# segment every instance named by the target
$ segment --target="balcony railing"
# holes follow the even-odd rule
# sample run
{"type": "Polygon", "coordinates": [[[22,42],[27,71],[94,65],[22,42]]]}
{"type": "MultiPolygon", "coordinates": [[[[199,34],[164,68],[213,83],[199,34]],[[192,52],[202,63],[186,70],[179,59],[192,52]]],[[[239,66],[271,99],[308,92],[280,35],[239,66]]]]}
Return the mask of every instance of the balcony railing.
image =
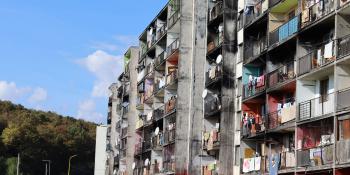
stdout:
{"type": "Polygon", "coordinates": [[[291,103],[287,103],[283,105],[287,106],[277,111],[269,113],[268,116],[268,126],[267,124],[268,129],[274,129],[278,127],[283,125],[285,123],[294,119],[295,119],[296,115],[296,107],[295,103],[293,106],[291,103]],[[290,105],[287,105],[288,104],[290,105]]]}
{"type": "Polygon", "coordinates": [[[287,63],[287,64],[282,66],[275,70],[267,74],[268,82],[268,87],[270,88],[275,86],[279,84],[287,81],[290,80],[294,79],[296,76],[294,66],[294,60],[293,62],[287,63]]]}
{"type": "Polygon", "coordinates": [[[346,88],[346,89],[341,90],[337,92],[337,111],[349,110],[350,106],[350,88],[346,88]]]}
{"type": "Polygon", "coordinates": [[[265,130],[267,124],[266,117],[264,117],[264,114],[259,114],[259,115],[245,111],[243,113],[242,124],[241,133],[243,137],[248,137],[255,136],[260,133],[266,130],[266,128],[265,130]],[[250,122],[253,121],[254,121],[254,123],[250,122]]]}
{"type": "Polygon", "coordinates": [[[253,96],[262,92],[266,89],[266,75],[261,75],[263,76],[256,77],[256,82],[255,84],[255,79],[248,83],[243,85],[243,98],[247,98],[253,96]],[[254,84],[253,82],[254,80],[254,84]]]}
{"type": "Polygon", "coordinates": [[[307,7],[303,10],[303,13],[301,14],[302,24],[301,23],[302,28],[303,28],[311,24],[334,11],[334,1],[318,1],[318,3],[310,4],[312,3],[309,3],[314,1],[305,2],[307,7]],[[309,4],[311,5],[308,5],[309,4]]]}
{"type": "Polygon", "coordinates": [[[126,137],[128,132],[127,129],[128,128],[122,128],[121,133],[121,138],[122,138],[126,137]]]}
{"type": "Polygon", "coordinates": [[[151,37],[149,41],[148,42],[147,50],[146,53],[150,48],[154,47],[153,46],[156,42],[157,41],[156,34],[153,34],[149,37],[151,37]]]}
{"type": "Polygon", "coordinates": [[[164,51],[158,55],[155,59],[155,67],[156,67],[162,64],[163,62],[164,64],[165,58],[165,52],[164,51]]]}
{"type": "Polygon", "coordinates": [[[167,24],[165,23],[157,30],[156,37],[157,42],[166,32],[167,28],[167,24]]]}
{"type": "Polygon", "coordinates": [[[211,9],[210,8],[209,15],[209,21],[211,21],[215,19],[223,13],[223,3],[221,2],[217,2],[219,3],[216,3],[214,7],[211,9]]]}
{"type": "Polygon", "coordinates": [[[177,96],[176,98],[176,96],[172,96],[165,104],[165,114],[171,113],[172,111],[176,109],[177,96]]]}
{"type": "Polygon", "coordinates": [[[243,21],[245,21],[245,25],[248,25],[253,22],[253,21],[261,16],[267,9],[265,9],[261,8],[263,7],[263,4],[268,3],[268,0],[262,0],[258,2],[254,7],[254,9],[249,9],[247,13],[247,14],[244,15],[245,20],[243,21]],[[264,11],[262,10],[266,10],[264,11]]]}
{"type": "Polygon", "coordinates": [[[164,173],[169,172],[175,172],[175,145],[169,145],[165,147],[163,153],[163,171],[164,173]]]}
{"type": "Polygon", "coordinates": [[[214,66],[210,67],[208,72],[206,72],[206,83],[205,81],[206,86],[207,86],[213,83],[219,81],[217,80],[221,80],[222,76],[222,67],[219,65],[214,66]]]}
{"type": "Polygon", "coordinates": [[[320,117],[331,113],[334,112],[334,105],[335,97],[334,93],[330,93],[330,94],[325,95],[309,100],[299,103],[299,120],[305,120],[307,119],[320,117]]]}
{"type": "Polygon", "coordinates": [[[294,151],[290,151],[288,152],[284,152],[280,153],[281,158],[280,162],[280,166],[279,170],[283,170],[295,168],[296,164],[296,158],[295,153],[294,151]]]}
{"type": "Polygon", "coordinates": [[[166,84],[167,86],[173,84],[177,81],[178,74],[178,70],[177,69],[173,69],[167,76],[166,74],[166,84]]]}
{"type": "Polygon", "coordinates": [[[267,49],[267,37],[265,36],[258,39],[252,39],[249,41],[245,42],[244,51],[244,63],[248,63],[249,62],[254,58],[259,55],[267,49]]]}
{"type": "Polygon", "coordinates": [[[169,29],[177,22],[181,15],[180,12],[180,10],[175,11],[169,18],[168,21],[168,29],[169,29]]]}
{"type": "Polygon", "coordinates": [[[349,55],[350,55],[350,35],[348,35],[339,39],[338,40],[338,59],[343,58],[349,55]]]}
{"type": "Polygon", "coordinates": [[[286,39],[290,36],[297,32],[299,29],[299,20],[300,16],[298,15],[296,16],[276,29],[274,31],[270,32],[269,40],[269,44],[270,46],[282,41],[286,39]]]}
{"type": "Polygon", "coordinates": [[[174,53],[175,51],[179,49],[179,45],[180,45],[179,39],[177,39],[173,41],[166,49],[167,56],[165,57],[168,57],[174,53]]]}
{"type": "Polygon", "coordinates": [[[152,147],[151,138],[148,138],[147,140],[146,138],[142,145],[142,151],[144,152],[150,150],[152,147]]]}
{"type": "Polygon", "coordinates": [[[330,144],[332,145],[328,145],[316,147],[315,148],[298,150],[297,153],[297,166],[300,167],[318,167],[326,165],[331,165],[333,162],[333,156],[334,144],[330,144]]]}
{"type": "Polygon", "coordinates": [[[330,42],[324,46],[320,47],[320,49],[311,51],[311,52],[304,56],[299,59],[298,64],[299,69],[298,70],[298,75],[302,75],[311,71],[311,70],[319,68],[332,62],[335,60],[334,47],[334,42],[332,41],[330,42]]]}
{"type": "Polygon", "coordinates": [[[140,51],[139,56],[139,62],[143,59],[145,54],[146,54],[147,50],[148,49],[146,44],[142,44],[140,47],[140,49],[139,53],[140,51]]]}
{"type": "Polygon", "coordinates": [[[337,164],[343,164],[350,163],[350,140],[348,139],[346,140],[341,140],[337,142],[336,151],[336,159],[337,164]]]}
{"type": "Polygon", "coordinates": [[[154,88],[154,92],[155,94],[163,88],[165,87],[165,77],[159,77],[155,79],[154,88]]]}
{"type": "Polygon", "coordinates": [[[207,149],[208,150],[212,150],[216,148],[220,145],[220,132],[216,131],[218,130],[213,130],[210,132],[204,133],[203,147],[207,149]]]}

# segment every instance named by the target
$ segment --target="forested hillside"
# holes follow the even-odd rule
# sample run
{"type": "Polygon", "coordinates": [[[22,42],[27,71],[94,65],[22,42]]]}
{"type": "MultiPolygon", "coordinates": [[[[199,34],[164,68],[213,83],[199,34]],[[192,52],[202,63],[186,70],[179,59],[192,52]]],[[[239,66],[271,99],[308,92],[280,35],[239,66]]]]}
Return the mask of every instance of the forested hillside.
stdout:
{"type": "Polygon", "coordinates": [[[64,117],[52,112],[45,112],[27,109],[20,105],[15,105],[7,101],[0,101],[0,175],[11,175],[16,173],[17,154],[20,153],[20,172],[24,175],[35,175],[44,174],[45,166],[42,160],[51,160],[51,175],[56,175],[67,174],[68,164],[68,160],[71,155],[79,155],[72,160],[72,165],[71,174],[74,175],[80,174],[85,175],[93,174],[95,142],[95,124],[81,120],[77,120],[70,117],[64,117]]]}

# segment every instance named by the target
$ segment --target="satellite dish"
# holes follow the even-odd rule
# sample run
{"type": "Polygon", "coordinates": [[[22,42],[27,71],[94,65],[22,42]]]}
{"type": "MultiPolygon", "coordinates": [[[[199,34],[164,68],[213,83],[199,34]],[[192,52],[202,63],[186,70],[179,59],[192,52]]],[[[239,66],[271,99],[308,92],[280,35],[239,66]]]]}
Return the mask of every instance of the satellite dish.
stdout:
{"type": "Polygon", "coordinates": [[[207,97],[206,96],[208,95],[208,90],[206,88],[204,91],[203,89],[202,97],[203,99],[207,97]]]}
{"type": "Polygon", "coordinates": [[[218,55],[216,59],[216,63],[219,64],[222,62],[223,57],[220,53],[220,55],[218,55]]]}
{"type": "Polygon", "coordinates": [[[220,25],[218,28],[219,33],[221,33],[223,30],[223,26],[220,25]]]}
{"type": "Polygon", "coordinates": [[[159,133],[159,128],[158,126],[155,130],[155,135],[158,135],[159,133]]]}
{"type": "Polygon", "coordinates": [[[135,162],[133,162],[132,167],[133,171],[134,170],[136,166],[135,162]]]}
{"type": "Polygon", "coordinates": [[[144,163],[145,166],[148,166],[149,164],[149,159],[147,158],[144,163]]]}

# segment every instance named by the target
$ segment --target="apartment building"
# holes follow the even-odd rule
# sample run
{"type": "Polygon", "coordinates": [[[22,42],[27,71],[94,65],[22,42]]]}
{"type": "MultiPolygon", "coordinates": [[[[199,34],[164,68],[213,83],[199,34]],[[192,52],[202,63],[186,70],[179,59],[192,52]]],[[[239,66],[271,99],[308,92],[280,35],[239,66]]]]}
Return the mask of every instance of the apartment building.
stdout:
{"type": "Polygon", "coordinates": [[[349,64],[350,7],[346,0],[283,0],[262,0],[257,2],[247,1],[239,1],[238,34],[239,48],[243,65],[241,82],[242,86],[241,149],[241,174],[348,174],[349,168],[349,113],[349,89],[350,85],[349,64]]]}
{"type": "Polygon", "coordinates": [[[107,142],[106,138],[108,125],[101,125],[96,127],[96,138],[95,155],[94,174],[95,175],[104,175],[108,174],[107,154],[106,149],[107,142]]]}

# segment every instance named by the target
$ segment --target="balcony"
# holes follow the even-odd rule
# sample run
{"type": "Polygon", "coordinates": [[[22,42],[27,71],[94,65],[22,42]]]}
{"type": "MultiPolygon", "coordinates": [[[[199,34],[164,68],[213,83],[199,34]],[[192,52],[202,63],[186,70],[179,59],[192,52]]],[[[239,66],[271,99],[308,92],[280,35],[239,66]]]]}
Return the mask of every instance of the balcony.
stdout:
{"type": "Polygon", "coordinates": [[[135,127],[136,130],[142,128],[144,126],[144,122],[142,118],[139,118],[136,122],[136,129],[135,127]]]}
{"type": "Polygon", "coordinates": [[[334,43],[335,42],[331,41],[330,42],[323,46],[319,47],[319,49],[314,50],[310,52],[306,55],[298,59],[298,75],[302,75],[312,71],[312,70],[317,69],[326,65],[333,62],[335,60],[334,47],[334,43]]]}
{"type": "Polygon", "coordinates": [[[169,30],[172,26],[173,27],[180,17],[181,16],[180,11],[178,8],[174,13],[173,11],[173,13],[168,19],[168,28],[169,30]]]}
{"type": "Polygon", "coordinates": [[[140,155],[142,152],[142,143],[136,143],[135,146],[135,150],[134,155],[140,155]]]}
{"type": "Polygon", "coordinates": [[[221,2],[217,2],[213,8],[211,10],[210,8],[209,15],[209,22],[211,22],[216,19],[223,14],[223,3],[221,2]]]}
{"type": "Polygon", "coordinates": [[[244,16],[245,26],[247,26],[254,22],[255,20],[259,18],[267,11],[268,7],[268,0],[262,0],[255,4],[255,5],[252,9],[248,9],[248,10],[244,16]]]}
{"type": "Polygon", "coordinates": [[[350,88],[346,88],[346,89],[341,90],[337,92],[337,111],[340,112],[345,110],[349,110],[350,108],[350,88]]]}
{"type": "Polygon", "coordinates": [[[156,35],[156,40],[159,41],[162,37],[163,39],[164,34],[165,35],[167,31],[167,24],[165,23],[157,30],[156,35]]]}
{"type": "Polygon", "coordinates": [[[163,106],[159,108],[155,110],[154,110],[153,114],[154,116],[154,120],[158,121],[159,120],[162,118],[163,118],[164,114],[164,106],[163,106]]]}
{"type": "Polygon", "coordinates": [[[350,55],[350,35],[348,35],[344,37],[338,39],[338,59],[344,58],[345,57],[349,55],[350,55]]]}
{"type": "Polygon", "coordinates": [[[268,126],[267,124],[268,129],[274,129],[284,125],[286,123],[295,119],[296,117],[296,105],[294,102],[294,98],[293,101],[282,105],[281,106],[282,109],[277,110],[279,111],[272,112],[268,114],[268,126]]]}
{"type": "Polygon", "coordinates": [[[206,87],[207,87],[221,81],[222,79],[222,67],[219,65],[214,65],[216,66],[211,66],[208,71],[207,73],[206,71],[206,83],[205,81],[206,87]]]}
{"type": "Polygon", "coordinates": [[[315,1],[309,0],[303,0],[305,5],[304,9],[302,9],[301,18],[302,19],[301,24],[301,28],[303,28],[315,22],[334,11],[334,1],[318,1],[316,4],[315,1]]]}
{"type": "Polygon", "coordinates": [[[154,89],[154,93],[155,95],[158,94],[159,97],[160,95],[158,93],[160,91],[165,87],[166,79],[165,77],[157,77],[155,78],[154,89]]]}
{"type": "Polygon", "coordinates": [[[139,54],[139,58],[138,62],[141,62],[145,56],[146,53],[148,49],[146,44],[141,44],[140,47],[139,54]]]}
{"type": "Polygon", "coordinates": [[[335,97],[334,93],[331,93],[326,95],[314,98],[314,99],[309,100],[299,103],[299,121],[308,120],[308,119],[321,117],[331,113],[334,112],[334,105],[335,97]]]}
{"type": "Polygon", "coordinates": [[[298,15],[297,15],[276,29],[269,33],[269,45],[271,46],[275,44],[283,42],[285,40],[291,36],[299,30],[299,20],[300,16],[298,15]]]}
{"type": "Polygon", "coordinates": [[[154,115],[152,110],[151,112],[150,112],[146,115],[142,116],[144,123],[145,127],[147,125],[148,126],[152,124],[154,120],[154,115]]]}
{"type": "Polygon", "coordinates": [[[179,49],[180,42],[179,39],[175,39],[166,49],[166,54],[167,52],[166,56],[167,58],[173,54],[173,53],[179,49]]]}
{"type": "Polygon", "coordinates": [[[159,69],[158,67],[164,63],[165,63],[165,52],[164,51],[158,55],[155,59],[155,65],[156,69],[160,70],[159,69]]]}
{"type": "Polygon", "coordinates": [[[144,139],[144,141],[142,145],[142,151],[143,153],[151,150],[152,147],[151,138],[147,139],[144,139]]]}
{"type": "Polygon", "coordinates": [[[258,77],[253,77],[250,82],[247,83],[249,84],[244,84],[243,87],[243,97],[244,99],[250,97],[254,96],[265,91],[266,87],[266,75],[262,75],[258,77]],[[255,82],[256,80],[256,84],[255,82]]]}
{"type": "Polygon", "coordinates": [[[267,74],[268,82],[268,87],[271,88],[278,85],[288,81],[291,80],[292,80],[296,77],[294,65],[294,61],[291,62],[286,64],[267,74]]]}
{"type": "Polygon", "coordinates": [[[172,85],[173,84],[177,81],[178,75],[178,73],[177,66],[173,67],[172,66],[171,71],[170,69],[168,75],[166,75],[166,86],[172,85]]]}
{"type": "Polygon", "coordinates": [[[167,115],[175,111],[176,109],[177,98],[176,96],[172,96],[165,104],[165,115],[167,115]]]}
{"type": "Polygon", "coordinates": [[[220,146],[220,132],[219,132],[215,129],[209,132],[204,133],[203,143],[203,147],[207,150],[209,151],[214,150],[218,150],[220,146]]]}
{"type": "Polygon", "coordinates": [[[330,144],[328,145],[320,146],[312,148],[305,149],[299,150],[297,152],[297,166],[300,167],[306,167],[311,169],[314,168],[320,168],[323,166],[327,165],[331,166],[331,165],[333,162],[333,156],[334,144],[330,144]]]}
{"type": "Polygon", "coordinates": [[[345,164],[350,163],[350,140],[348,139],[344,140],[341,140],[337,142],[336,149],[336,163],[339,164],[345,164]]]}
{"type": "Polygon", "coordinates": [[[161,132],[157,135],[153,135],[151,141],[152,139],[152,149],[155,150],[162,150],[162,146],[164,145],[164,138],[162,133],[161,132]]]}
{"type": "Polygon", "coordinates": [[[246,42],[245,41],[244,50],[244,62],[245,64],[251,62],[255,58],[265,51],[266,51],[268,45],[267,44],[267,37],[265,36],[257,39],[251,39],[246,42]]]}
{"type": "Polygon", "coordinates": [[[221,102],[220,95],[214,94],[209,94],[205,97],[204,102],[204,113],[205,117],[209,117],[219,115],[219,114],[221,110],[221,102]]]}
{"type": "Polygon", "coordinates": [[[211,57],[215,57],[216,59],[215,55],[216,57],[219,53],[220,54],[221,47],[224,39],[223,36],[223,31],[222,31],[218,33],[215,33],[214,38],[210,40],[210,41],[207,46],[207,56],[211,57]]]}
{"type": "Polygon", "coordinates": [[[165,173],[170,172],[172,172],[170,173],[175,172],[175,145],[170,145],[166,147],[165,146],[163,153],[163,172],[165,173]]]}
{"type": "Polygon", "coordinates": [[[243,112],[242,123],[242,127],[241,131],[242,137],[247,138],[256,136],[264,132],[265,130],[265,125],[267,124],[265,120],[266,120],[263,114],[256,114],[252,112],[245,111],[243,112]],[[253,121],[255,122],[252,122],[253,121]]]}
{"type": "Polygon", "coordinates": [[[156,38],[156,34],[152,34],[150,37],[150,40],[148,42],[147,49],[146,53],[147,52],[151,49],[153,49],[153,47],[157,40],[156,38]]]}
{"type": "Polygon", "coordinates": [[[128,134],[127,128],[122,128],[121,133],[121,138],[126,138],[127,136],[127,132],[128,134]]]}
{"type": "Polygon", "coordinates": [[[167,127],[164,133],[164,144],[166,145],[171,144],[175,142],[176,130],[176,128],[175,123],[170,123],[172,124],[167,125],[167,127]]]}

